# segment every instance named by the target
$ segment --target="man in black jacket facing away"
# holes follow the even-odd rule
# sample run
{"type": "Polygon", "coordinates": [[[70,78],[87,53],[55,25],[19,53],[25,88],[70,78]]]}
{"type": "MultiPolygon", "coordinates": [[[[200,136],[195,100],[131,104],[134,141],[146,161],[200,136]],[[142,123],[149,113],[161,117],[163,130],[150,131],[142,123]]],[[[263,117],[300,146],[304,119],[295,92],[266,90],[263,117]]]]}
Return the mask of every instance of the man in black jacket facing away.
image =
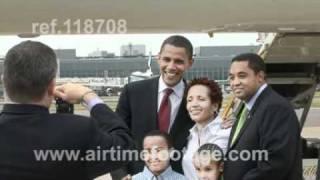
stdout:
{"type": "Polygon", "coordinates": [[[57,69],[57,64],[56,57],[53,50],[49,47],[39,42],[25,41],[15,46],[9,50],[5,58],[3,80],[6,92],[10,101],[4,105],[2,113],[0,117],[0,179],[4,179],[8,180],[15,179],[49,180],[76,179],[92,179],[98,176],[125,165],[125,159],[116,159],[112,155],[111,150],[120,148],[125,149],[131,149],[133,145],[128,128],[110,108],[106,106],[100,98],[90,89],[80,85],[68,84],[57,87],[55,85],[55,80],[57,69]],[[90,109],[91,118],[69,114],[49,114],[49,108],[54,97],[59,97],[70,103],[76,103],[81,102],[87,104],[90,109]],[[99,155],[102,151],[109,152],[104,154],[99,155]]]}

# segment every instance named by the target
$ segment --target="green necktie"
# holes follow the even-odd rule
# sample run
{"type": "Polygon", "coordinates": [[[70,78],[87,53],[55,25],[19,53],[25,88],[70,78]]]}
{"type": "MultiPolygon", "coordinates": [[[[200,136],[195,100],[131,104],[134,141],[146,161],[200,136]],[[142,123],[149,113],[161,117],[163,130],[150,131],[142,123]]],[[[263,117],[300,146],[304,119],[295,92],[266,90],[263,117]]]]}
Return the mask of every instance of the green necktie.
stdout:
{"type": "Polygon", "coordinates": [[[245,104],[244,107],[241,113],[240,118],[238,123],[234,134],[232,139],[231,144],[232,145],[239,134],[240,131],[243,126],[246,119],[247,114],[248,112],[248,110],[245,104]]]}

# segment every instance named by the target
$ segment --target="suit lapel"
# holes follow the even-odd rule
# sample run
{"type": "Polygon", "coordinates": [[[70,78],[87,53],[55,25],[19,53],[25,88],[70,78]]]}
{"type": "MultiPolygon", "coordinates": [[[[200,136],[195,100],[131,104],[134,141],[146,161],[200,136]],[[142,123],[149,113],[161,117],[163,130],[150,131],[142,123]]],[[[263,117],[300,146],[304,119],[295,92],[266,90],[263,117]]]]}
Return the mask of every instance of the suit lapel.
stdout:
{"type": "Polygon", "coordinates": [[[238,124],[241,113],[243,108],[245,104],[244,104],[242,101],[240,106],[239,104],[239,110],[236,112],[239,112],[235,114],[236,118],[234,125],[233,125],[231,130],[229,139],[228,144],[228,149],[230,149],[232,138],[233,137],[236,130],[236,128],[238,124]]]}
{"type": "Polygon", "coordinates": [[[264,100],[269,94],[272,90],[271,87],[267,86],[262,92],[258,98],[257,99],[252,108],[250,112],[251,112],[251,115],[253,115],[258,108],[261,102],[262,103],[264,100]]]}
{"type": "MultiPolygon", "coordinates": [[[[150,111],[151,112],[146,114],[150,114],[150,121],[152,121],[153,129],[158,129],[158,115],[157,111],[158,107],[158,88],[159,76],[158,78],[154,78],[154,79],[151,83],[150,91],[149,91],[151,94],[151,99],[145,104],[147,105],[146,108],[147,112],[149,109],[150,111]]],[[[145,91],[148,92],[148,91],[149,90],[145,91]]]]}
{"type": "MultiPolygon", "coordinates": [[[[235,143],[231,144],[231,148],[238,142],[242,135],[243,134],[250,123],[252,119],[252,115],[251,112],[249,112],[246,117],[246,119],[238,135],[234,141],[234,142],[235,143]]],[[[233,133],[231,137],[233,137],[234,133],[234,132],[236,128],[234,128],[233,133]]],[[[238,120],[236,121],[239,121],[239,117],[238,120]]]]}
{"type": "Polygon", "coordinates": [[[271,90],[269,86],[267,86],[262,92],[257,99],[252,108],[248,114],[246,118],[246,120],[238,135],[233,144],[231,144],[230,140],[231,140],[233,136],[237,125],[240,117],[238,115],[237,120],[237,122],[233,128],[232,127],[231,135],[229,139],[228,145],[229,149],[232,149],[238,142],[241,137],[252,120],[254,118],[252,118],[256,110],[259,106],[261,102],[262,102],[264,98],[268,93],[271,90]]]}
{"type": "MultiPolygon", "coordinates": [[[[185,101],[184,95],[183,95],[180,106],[179,107],[178,112],[174,120],[174,123],[173,123],[169,133],[172,135],[172,133],[176,133],[179,128],[180,127],[184,126],[183,121],[180,120],[188,118],[188,113],[186,109],[186,99],[185,101]]],[[[184,90],[187,85],[185,80],[183,78],[184,88],[184,90]]]]}
{"type": "Polygon", "coordinates": [[[173,124],[170,130],[170,134],[175,133],[177,133],[178,128],[184,126],[183,121],[180,120],[189,118],[187,116],[188,112],[186,110],[186,100],[183,98],[180,105],[178,112],[176,116],[173,124]]]}

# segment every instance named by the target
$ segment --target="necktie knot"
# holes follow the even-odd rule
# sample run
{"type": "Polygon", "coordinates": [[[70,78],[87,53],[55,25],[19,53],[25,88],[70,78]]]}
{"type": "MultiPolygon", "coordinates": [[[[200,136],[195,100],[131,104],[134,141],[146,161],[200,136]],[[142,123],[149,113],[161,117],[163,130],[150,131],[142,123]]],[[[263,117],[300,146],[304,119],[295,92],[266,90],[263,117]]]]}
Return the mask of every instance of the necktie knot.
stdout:
{"type": "Polygon", "coordinates": [[[246,117],[249,111],[246,105],[245,104],[242,111],[242,115],[246,117]]]}
{"type": "Polygon", "coordinates": [[[169,96],[173,93],[173,89],[169,88],[167,88],[163,91],[165,91],[165,93],[164,97],[168,97],[169,96]]]}

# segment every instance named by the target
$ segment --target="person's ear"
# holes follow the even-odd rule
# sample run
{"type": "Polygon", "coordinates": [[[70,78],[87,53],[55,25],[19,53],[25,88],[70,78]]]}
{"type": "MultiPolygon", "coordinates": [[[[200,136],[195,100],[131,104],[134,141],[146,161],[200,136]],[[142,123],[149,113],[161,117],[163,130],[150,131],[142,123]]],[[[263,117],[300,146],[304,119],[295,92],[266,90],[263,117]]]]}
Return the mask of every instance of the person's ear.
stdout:
{"type": "Polygon", "coordinates": [[[160,63],[160,57],[161,59],[160,54],[159,52],[156,56],[156,60],[159,65],[160,63]]]}
{"type": "Polygon", "coordinates": [[[55,84],[56,84],[55,79],[56,78],[52,79],[50,83],[49,82],[48,90],[47,91],[49,96],[54,96],[55,84]]]}
{"type": "Polygon", "coordinates": [[[170,160],[172,158],[174,154],[173,155],[174,151],[174,148],[172,147],[168,149],[168,155],[170,160]]]}
{"type": "Polygon", "coordinates": [[[211,115],[215,115],[218,111],[218,104],[212,104],[211,112],[210,110],[211,115]]]}
{"type": "Polygon", "coordinates": [[[188,68],[191,68],[194,62],[194,59],[192,58],[188,60],[189,65],[188,68]]]}
{"type": "Polygon", "coordinates": [[[261,71],[259,71],[257,75],[259,79],[260,84],[261,83],[265,82],[265,78],[266,76],[265,72],[261,71]]]}
{"type": "Polygon", "coordinates": [[[220,106],[216,103],[214,104],[213,105],[213,110],[216,111],[218,110],[218,106],[220,106]]]}
{"type": "Polygon", "coordinates": [[[222,161],[219,165],[219,172],[221,172],[222,174],[224,167],[224,163],[222,161]]]}

